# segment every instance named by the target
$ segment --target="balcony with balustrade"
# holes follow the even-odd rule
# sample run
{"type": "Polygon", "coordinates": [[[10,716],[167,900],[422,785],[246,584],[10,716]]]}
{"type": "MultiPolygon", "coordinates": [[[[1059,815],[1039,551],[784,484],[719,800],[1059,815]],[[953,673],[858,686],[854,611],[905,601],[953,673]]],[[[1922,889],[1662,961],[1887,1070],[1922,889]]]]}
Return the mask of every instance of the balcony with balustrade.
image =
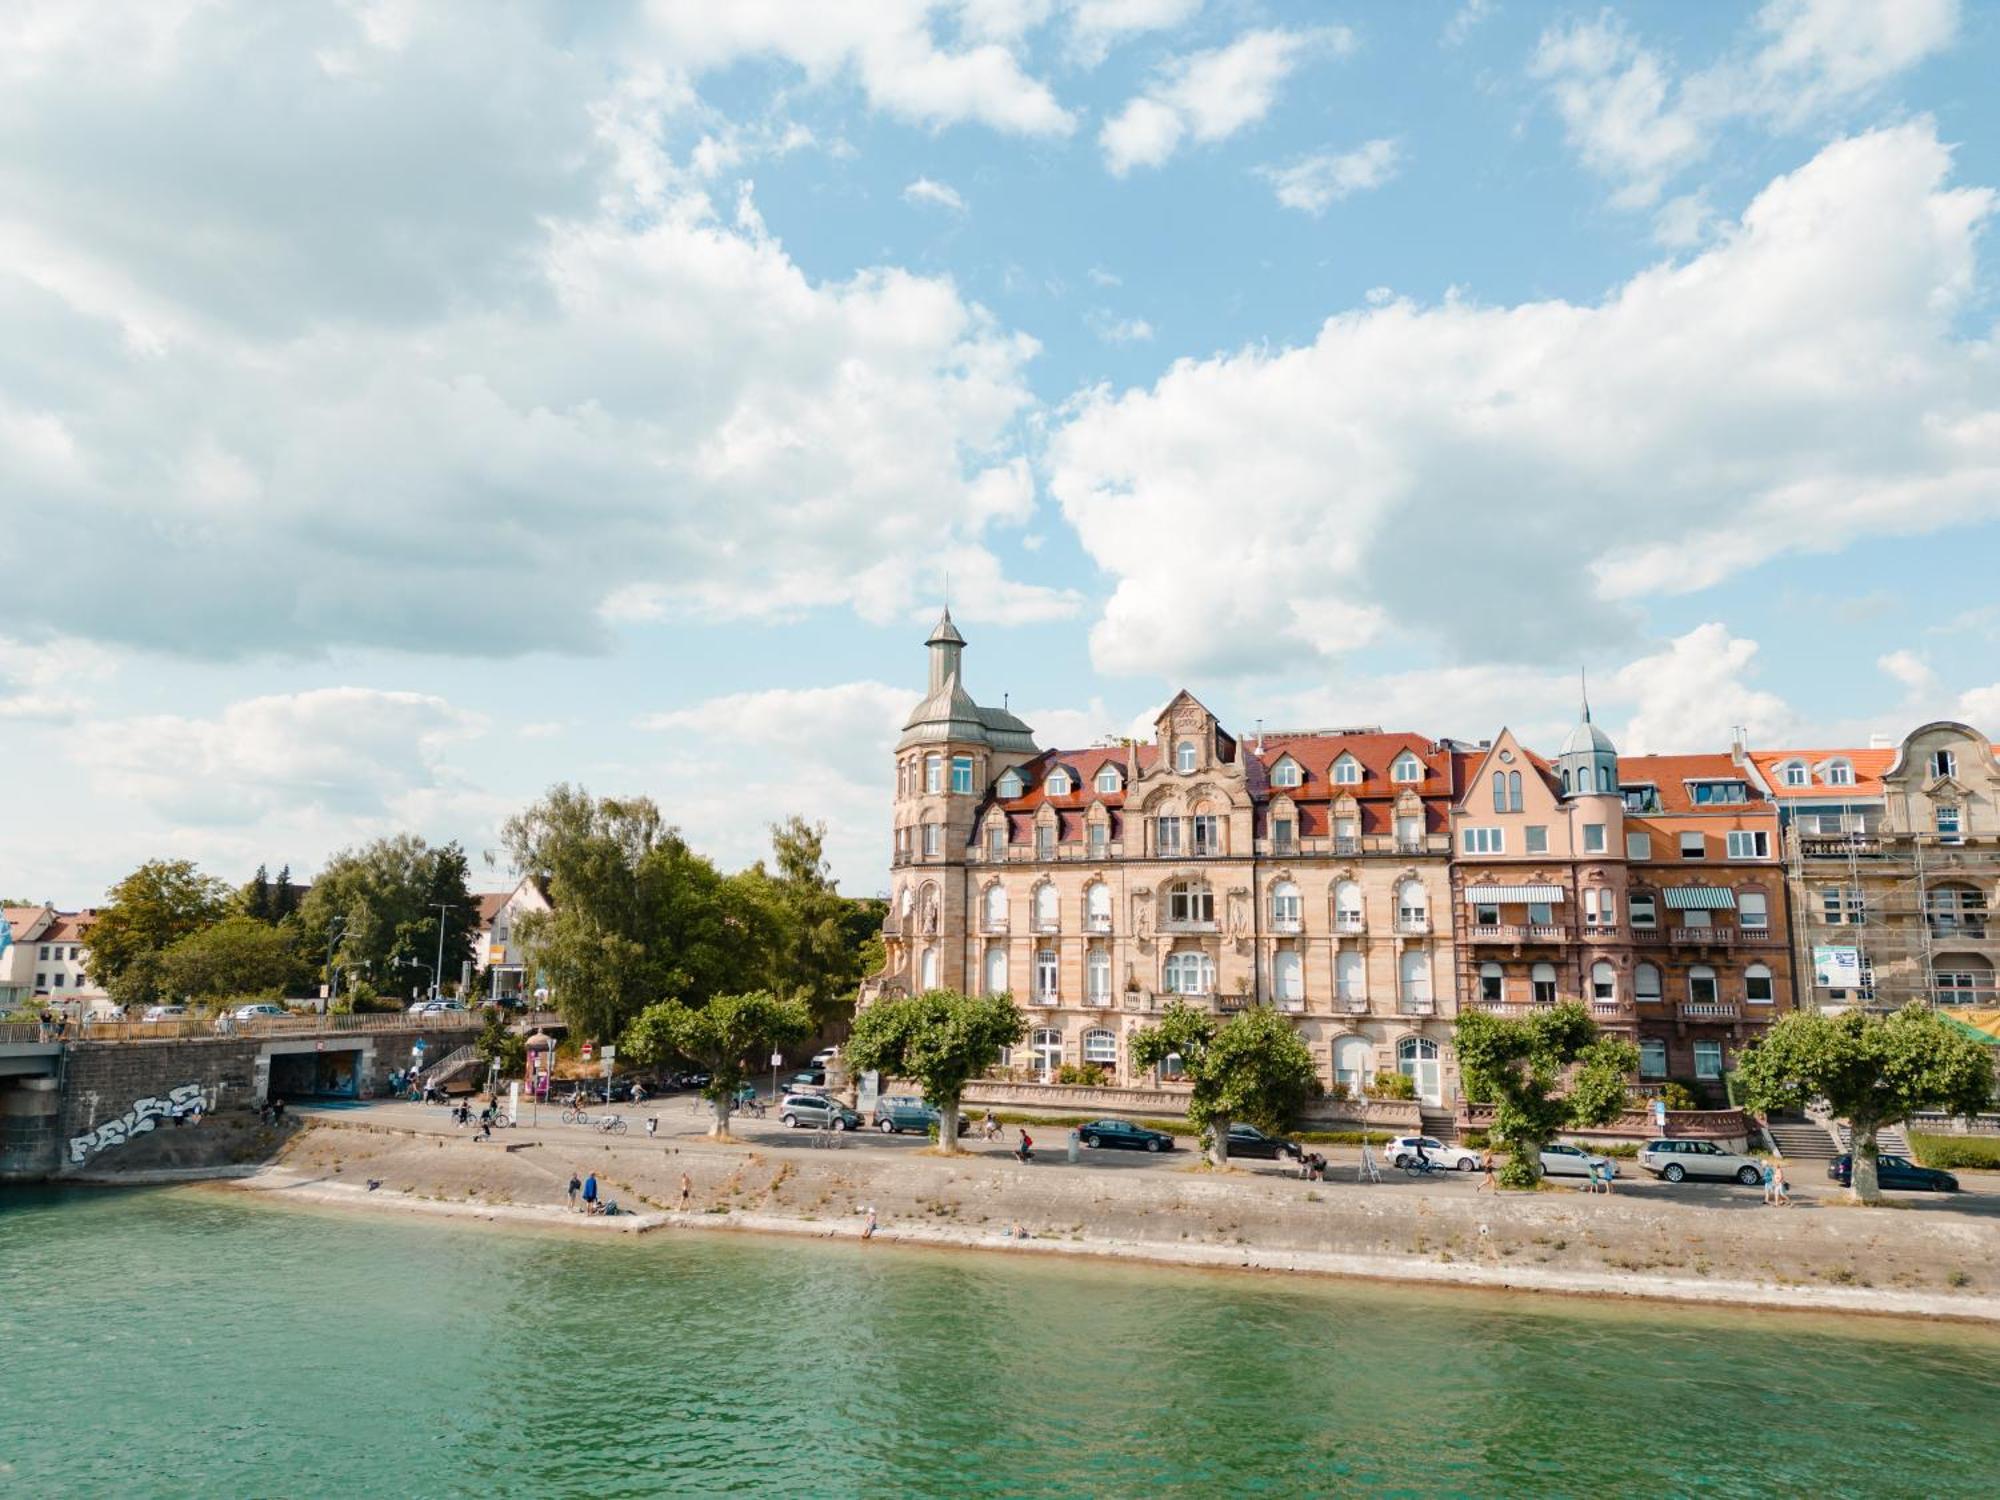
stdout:
{"type": "Polygon", "coordinates": [[[1207,918],[1175,917],[1170,916],[1161,919],[1158,930],[1164,935],[1211,935],[1220,932],[1219,923],[1212,917],[1207,918]]]}
{"type": "Polygon", "coordinates": [[[1741,1009],[1736,1003],[1723,1001],[1683,1001],[1678,1004],[1677,1013],[1682,1021],[1733,1022],[1741,1018],[1741,1009]]]}
{"type": "Polygon", "coordinates": [[[1110,934],[1113,930],[1113,920],[1109,913],[1088,914],[1085,919],[1085,931],[1092,934],[1110,934]]]}
{"type": "Polygon", "coordinates": [[[1704,927],[1674,927],[1668,930],[1669,942],[1674,946],[1709,947],[1726,947],[1735,945],[1738,935],[1738,929],[1731,927],[1708,926],[1704,927]]]}
{"type": "Polygon", "coordinates": [[[1428,935],[1432,930],[1428,912],[1400,911],[1395,920],[1395,931],[1398,936],[1419,937],[1428,935]]]}
{"type": "Polygon", "coordinates": [[[1358,935],[1364,933],[1366,929],[1365,913],[1358,911],[1340,911],[1335,914],[1333,928],[1336,935],[1358,935]]]}
{"type": "Polygon", "coordinates": [[[981,919],[980,930],[983,935],[992,936],[1006,936],[1009,931],[1009,920],[1007,915],[987,913],[981,919]]]}
{"type": "Polygon", "coordinates": [[[1284,936],[1301,934],[1305,929],[1302,917],[1294,916],[1273,916],[1270,920],[1269,930],[1273,935],[1284,936]]]}

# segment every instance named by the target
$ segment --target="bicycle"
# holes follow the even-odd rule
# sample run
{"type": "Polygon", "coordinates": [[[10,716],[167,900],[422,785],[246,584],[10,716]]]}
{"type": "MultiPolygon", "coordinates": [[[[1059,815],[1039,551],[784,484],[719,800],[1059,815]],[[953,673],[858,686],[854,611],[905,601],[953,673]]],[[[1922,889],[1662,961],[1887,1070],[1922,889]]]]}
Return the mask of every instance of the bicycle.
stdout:
{"type": "Polygon", "coordinates": [[[627,1134],[627,1124],[622,1116],[613,1114],[602,1117],[593,1127],[600,1133],[619,1135],[627,1134]]]}
{"type": "Polygon", "coordinates": [[[1449,1170],[1430,1158],[1414,1158],[1404,1164],[1403,1170],[1407,1178],[1414,1179],[1426,1176],[1444,1174],[1449,1170]]]}
{"type": "Polygon", "coordinates": [[[748,1114],[760,1119],[768,1117],[768,1104],[761,1097],[739,1102],[736,1106],[736,1112],[748,1114]]]}
{"type": "Polygon", "coordinates": [[[559,1118],[562,1124],[588,1125],[591,1123],[591,1118],[581,1106],[572,1104],[564,1107],[559,1118]]]}

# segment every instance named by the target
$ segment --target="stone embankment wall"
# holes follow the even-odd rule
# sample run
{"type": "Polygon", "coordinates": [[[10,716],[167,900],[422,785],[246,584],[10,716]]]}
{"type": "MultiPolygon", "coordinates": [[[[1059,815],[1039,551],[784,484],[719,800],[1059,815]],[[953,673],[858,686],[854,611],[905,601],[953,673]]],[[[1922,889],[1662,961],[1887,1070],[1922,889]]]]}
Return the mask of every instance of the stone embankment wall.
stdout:
{"type": "MultiPolygon", "coordinates": [[[[1186,1113],[1188,1090],[1127,1088],[1112,1086],[1041,1084],[979,1080],[968,1086],[965,1097],[967,1107],[1103,1114],[1136,1117],[1169,1118],[1186,1113]]],[[[1421,1108],[1415,1101],[1373,1100],[1363,1103],[1352,1101],[1323,1101],[1301,1113],[1298,1128],[1335,1130],[1368,1128],[1402,1134],[1421,1130],[1421,1108]]],[[[920,1092],[913,1084],[884,1085],[883,1092],[920,1092]]]]}

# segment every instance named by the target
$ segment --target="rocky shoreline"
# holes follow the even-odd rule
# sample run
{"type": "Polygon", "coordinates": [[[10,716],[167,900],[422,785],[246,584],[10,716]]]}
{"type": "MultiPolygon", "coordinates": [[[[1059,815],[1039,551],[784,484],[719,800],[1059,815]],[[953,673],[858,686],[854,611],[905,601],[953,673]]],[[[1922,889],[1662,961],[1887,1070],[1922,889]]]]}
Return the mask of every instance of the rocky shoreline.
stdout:
{"type": "Polygon", "coordinates": [[[1479,1193],[1470,1179],[1424,1193],[1401,1183],[1303,1182],[1265,1164],[1218,1173],[1192,1167],[1161,1173],[1065,1168],[1060,1161],[1022,1166],[1008,1157],[716,1143],[688,1138],[662,1143],[521,1132],[491,1142],[356,1123],[320,1122],[287,1142],[274,1163],[215,1185],[269,1202],[408,1213],[585,1234],[720,1231],[859,1239],[866,1209],[876,1210],[875,1244],[1124,1259],[1164,1265],[1344,1277],[1550,1294],[2000,1323],[2000,1220],[1958,1212],[1851,1208],[1820,1199],[1791,1210],[1762,1210],[1754,1196],[1699,1203],[1622,1193],[1603,1198],[1564,1188],[1523,1195],[1479,1193]],[[620,1214],[586,1218],[566,1206],[570,1171],[594,1171],[620,1214]],[[681,1174],[689,1178],[689,1207],[678,1206],[681,1174]]]}

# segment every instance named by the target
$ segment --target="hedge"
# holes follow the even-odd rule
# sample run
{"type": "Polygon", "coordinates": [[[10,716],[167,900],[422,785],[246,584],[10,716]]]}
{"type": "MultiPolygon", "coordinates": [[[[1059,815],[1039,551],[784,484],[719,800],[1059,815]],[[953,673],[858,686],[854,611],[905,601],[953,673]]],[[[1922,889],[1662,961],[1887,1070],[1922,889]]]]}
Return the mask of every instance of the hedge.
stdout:
{"type": "Polygon", "coordinates": [[[1957,1136],[1911,1132],[1907,1137],[1915,1155],[1922,1164],[1933,1168],[1950,1169],[1966,1168],[2000,1170],[2000,1137],[1957,1136]]]}

